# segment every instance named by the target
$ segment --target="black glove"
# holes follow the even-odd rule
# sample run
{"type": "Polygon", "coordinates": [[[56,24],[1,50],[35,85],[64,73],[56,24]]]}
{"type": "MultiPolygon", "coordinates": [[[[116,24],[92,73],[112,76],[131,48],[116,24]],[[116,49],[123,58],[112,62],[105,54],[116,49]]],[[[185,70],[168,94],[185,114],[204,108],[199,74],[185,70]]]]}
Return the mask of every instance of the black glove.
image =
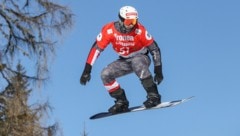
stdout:
{"type": "Polygon", "coordinates": [[[163,78],[162,69],[162,65],[158,65],[160,66],[155,66],[154,69],[155,77],[154,75],[154,80],[158,85],[162,82],[163,78]]]}
{"type": "Polygon", "coordinates": [[[80,84],[85,85],[86,85],[87,82],[90,81],[91,77],[91,74],[90,76],[92,67],[90,64],[86,63],[85,67],[80,79],[80,84]]]}

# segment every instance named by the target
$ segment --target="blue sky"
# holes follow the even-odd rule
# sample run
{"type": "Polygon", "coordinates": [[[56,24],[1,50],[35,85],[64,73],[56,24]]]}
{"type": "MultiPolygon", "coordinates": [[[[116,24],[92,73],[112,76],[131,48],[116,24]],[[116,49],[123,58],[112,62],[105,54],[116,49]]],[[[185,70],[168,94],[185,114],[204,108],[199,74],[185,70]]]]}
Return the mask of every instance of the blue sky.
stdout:
{"type": "MultiPolygon", "coordinates": [[[[239,60],[240,56],[240,1],[236,0],[154,0],[143,1],[131,0],[120,1],[104,0],[98,1],[90,0],[86,1],[66,0],[61,0],[61,3],[68,6],[74,13],[75,24],[72,30],[67,32],[59,43],[60,47],[57,51],[55,59],[51,65],[50,74],[51,78],[49,82],[42,92],[38,99],[48,99],[50,103],[54,108],[53,113],[50,115],[53,120],[59,122],[65,136],[79,136],[83,133],[84,123],[88,136],[121,136],[125,135],[138,136],[158,136],[156,135],[168,136],[239,136],[240,114],[239,98],[240,94],[240,64],[239,60]],[[130,5],[135,7],[139,13],[139,21],[143,24],[156,40],[161,48],[162,54],[164,81],[158,87],[162,96],[162,101],[169,101],[194,96],[196,97],[188,102],[171,108],[126,114],[92,121],[88,118],[94,114],[106,110],[113,105],[113,99],[110,97],[102,84],[100,77],[101,70],[108,64],[117,58],[110,45],[100,56],[93,67],[91,81],[85,86],[80,85],[79,80],[85,64],[86,57],[93,42],[104,24],[118,19],[117,15],[119,8],[125,5],[130,5]]],[[[118,81],[125,90],[131,106],[135,106],[141,104],[145,100],[146,94],[137,78],[133,73],[124,77],[119,78],[118,81]]],[[[153,65],[149,68],[153,71],[153,65]]]]}

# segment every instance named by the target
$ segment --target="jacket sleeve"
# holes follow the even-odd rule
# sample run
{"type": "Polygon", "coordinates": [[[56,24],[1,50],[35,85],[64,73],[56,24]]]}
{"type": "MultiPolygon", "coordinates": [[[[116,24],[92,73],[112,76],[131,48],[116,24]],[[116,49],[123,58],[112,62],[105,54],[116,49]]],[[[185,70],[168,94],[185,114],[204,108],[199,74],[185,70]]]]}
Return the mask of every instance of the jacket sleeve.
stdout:
{"type": "Polygon", "coordinates": [[[147,48],[152,56],[153,61],[154,65],[154,66],[158,66],[162,65],[161,58],[161,52],[159,47],[155,40],[151,43],[153,44],[150,44],[147,48]]]}
{"type": "Polygon", "coordinates": [[[99,48],[96,41],[95,41],[92,46],[88,55],[86,63],[90,64],[92,66],[95,62],[98,57],[103,50],[104,49],[99,48]]]}

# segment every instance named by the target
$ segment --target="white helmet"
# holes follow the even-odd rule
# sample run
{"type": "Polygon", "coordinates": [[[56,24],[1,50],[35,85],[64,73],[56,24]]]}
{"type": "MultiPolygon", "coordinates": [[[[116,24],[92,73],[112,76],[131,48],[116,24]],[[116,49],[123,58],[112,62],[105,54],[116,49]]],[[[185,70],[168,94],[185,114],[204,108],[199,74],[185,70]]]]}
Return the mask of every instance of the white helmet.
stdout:
{"type": "Polygon", "coordinates": [[[119,14],[120,20],[121,18],[124,19],[138,19],[138,13],[136,9],[134,7],[130,6],[122,6],[124,7],[120,8],[119,14]]]}

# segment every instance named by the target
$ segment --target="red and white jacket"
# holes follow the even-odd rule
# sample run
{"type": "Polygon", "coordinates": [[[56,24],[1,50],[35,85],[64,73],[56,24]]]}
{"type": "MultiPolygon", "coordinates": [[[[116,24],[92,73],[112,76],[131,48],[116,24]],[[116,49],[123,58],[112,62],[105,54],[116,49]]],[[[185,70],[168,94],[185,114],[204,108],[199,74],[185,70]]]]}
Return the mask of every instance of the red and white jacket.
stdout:
{"type": "Polygon", "coordinates": [[[147,53],[147,47],[153,43],[154,41],[153,37],[148,33],[144,26],[139,23],[134,26],[134,29],[130,32],[125,34],[125,33],[118,32],[114,26],[114,21],[110,23],[106,24],[98,35],[96,39],[96,44],[90,51],[87,59],[87,63],[91,65],[93,65],[95,61],[101,52],[103,50],[110,44],[112,44],[112,47],[115,52],[120,56],[124,58],[127,58],[132,57],[138,54],[143,54],[147,53]]]}

